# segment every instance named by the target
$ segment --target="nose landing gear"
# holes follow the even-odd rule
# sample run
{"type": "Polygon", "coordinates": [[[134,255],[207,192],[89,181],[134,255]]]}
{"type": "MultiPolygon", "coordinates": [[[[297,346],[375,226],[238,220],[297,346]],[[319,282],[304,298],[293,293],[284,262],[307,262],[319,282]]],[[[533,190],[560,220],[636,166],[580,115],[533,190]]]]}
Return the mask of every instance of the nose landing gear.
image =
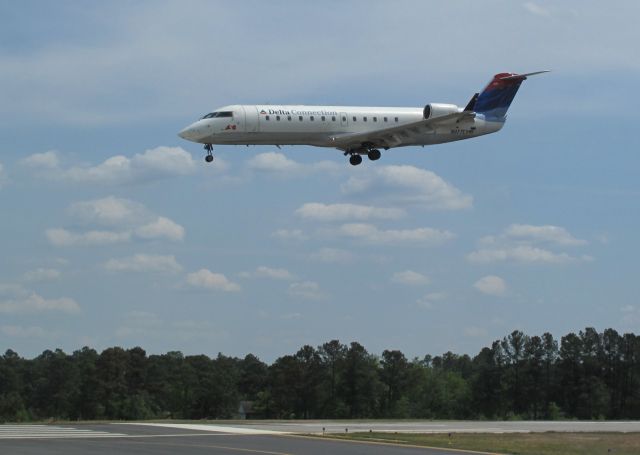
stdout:
{"type": "Polygon", "coordinates": [[[207,154],[205,158],[205,160],[207,163],[211,163],[212,162],[214,158],[212,153],[213,147],[213,145],[211,144],[205,144],[204,149],[206,150],[207,154]]]}

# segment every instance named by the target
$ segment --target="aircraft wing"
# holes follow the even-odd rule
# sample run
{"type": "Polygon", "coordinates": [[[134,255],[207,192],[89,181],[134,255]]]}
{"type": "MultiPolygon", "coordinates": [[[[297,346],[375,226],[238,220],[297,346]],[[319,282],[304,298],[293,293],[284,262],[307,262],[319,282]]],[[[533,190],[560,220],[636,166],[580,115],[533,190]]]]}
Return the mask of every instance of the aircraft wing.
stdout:
{"type": "Polygon", "coordinates": [[[471,119],[475,117],[475,113],[471,111],[465,111],[446,115],[383,129],[360,133],[348,133],[331,136],[330,139],[336,148],[347,151],[345,150],[360,148],[364,144],[368,144],[369,146],[387,148],[396,147],[405,143],[411,143],[413,138],[427,134],[434,133],[437,128],[448,125],[454,125],[465,119],[471,119]]]}

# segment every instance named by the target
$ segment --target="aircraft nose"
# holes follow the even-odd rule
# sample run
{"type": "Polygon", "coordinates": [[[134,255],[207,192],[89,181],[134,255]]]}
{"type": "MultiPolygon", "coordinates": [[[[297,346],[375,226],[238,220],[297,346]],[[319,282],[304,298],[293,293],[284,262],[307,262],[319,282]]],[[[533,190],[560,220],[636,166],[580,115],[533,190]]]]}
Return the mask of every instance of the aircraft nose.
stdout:
{"type": "Polygon", "coordinates": [[[190,125],[182,129],[177,135],[186,140],[194,141],[197,138],[198,134],[198,130],[194,125],[190,125]]]}

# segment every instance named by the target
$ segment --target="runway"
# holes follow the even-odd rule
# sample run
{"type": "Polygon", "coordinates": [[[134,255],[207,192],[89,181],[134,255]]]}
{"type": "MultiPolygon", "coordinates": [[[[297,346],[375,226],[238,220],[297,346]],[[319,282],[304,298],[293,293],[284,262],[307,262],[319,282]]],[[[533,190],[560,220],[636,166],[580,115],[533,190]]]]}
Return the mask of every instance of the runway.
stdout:
{"type": "Polygon", "coordinates": [[[462,453],[454,450],[430,449],[314,438],[281,433],[271,430],[233,426],[173,424],[169,426],[148,424],[85,424],[79,425],[0,425],[0,453],[16,455],[83,455],[89,453],[96,455],[110,455],[116,453],[120,455],[137,454],[172,455],[178,453],[182,455],[262,454],[271,455],[318,455],[330,453],[340,455],[449,455],[462,453]]]}
{"type": "Polygon", "coordinates": [[[387,422],[381,421],[286,421],[282,422],[262,422],[206,424],[167,423],[117,423],[62,425],[0,425],[0,453],[32,455],[49,454],[79,455],[88,453],[97,454],[173,454],[177,453],[189,455],[212,454],[225,454],[316,455],[330,453],[340,455],[373,454],[408,455],[420,454],[433,455],[447,455],[465,453],[456,450],[419,448],[381,444],[331,440],[320,437],[308,438],[300,434],[311,434],[355,432],[454,433],[497,433],[561,431],[568,432],[640,432],[640,422],[581,422],[577,421],[557,422],[537,422],[404,421],[387,422]]]}

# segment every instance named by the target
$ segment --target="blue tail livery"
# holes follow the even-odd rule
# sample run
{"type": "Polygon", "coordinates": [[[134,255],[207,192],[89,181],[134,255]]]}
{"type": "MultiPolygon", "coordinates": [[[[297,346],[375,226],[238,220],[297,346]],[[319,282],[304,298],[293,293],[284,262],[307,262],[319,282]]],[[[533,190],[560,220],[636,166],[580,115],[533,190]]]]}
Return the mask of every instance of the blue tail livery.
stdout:
{"type": "Polygon", "coordinates": [[[479,95],[474,103],[473,110],[477,113],[483,114],[488,119],[504,119],[508,109],[514,98],[522,82],[529,76],[550,72],[548,70],[524,74],[504,73],[496,74],[491,81],[479,95]]]}

